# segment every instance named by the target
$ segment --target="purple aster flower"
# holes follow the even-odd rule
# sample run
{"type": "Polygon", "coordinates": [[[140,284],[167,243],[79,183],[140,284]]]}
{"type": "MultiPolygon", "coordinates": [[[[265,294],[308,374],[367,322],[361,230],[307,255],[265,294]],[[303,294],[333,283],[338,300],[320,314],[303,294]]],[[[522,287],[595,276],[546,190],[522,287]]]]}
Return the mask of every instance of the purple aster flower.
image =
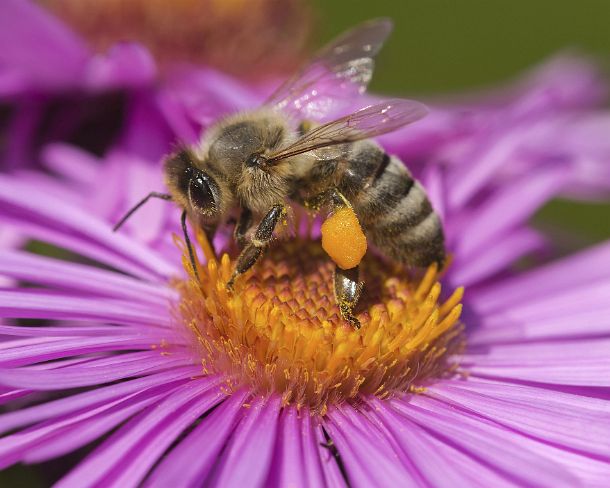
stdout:
{"type": "MultiPolygon", "coordinates": [[[[434,267],[422,277],[396,275],[375,260],[364,261],[365,272],[378,282],[379,295],[365,298],[362,334],[343,325],[331,300],[329,262],[304,230],[298,240],[276,247],[230,297],[224,287],[232,266],[228,255],[219,262],[211,258],[199,267],[200,283],[187,273],[189,260],[174,247],[142,244],[139,237],[112,233],[107,222],[72,198],[69,187],[42,181],[31,175],[0,177],[1,226],[77,254],[88,261],[70,262],[14,249],[0,252],[0,268],[9,285],[0,292],[1,333],[0,399],[10,409],[0,417],[0,466],[47,461],[92,444],[89,454],[58,482],[56,486],[201,486],[290,486],[393,486],[407,484],[439,486],[604,486],[610,474],[608,362],[610,243],[518,274],[510,269],[514,257],[539,238],[525,223],[532,210],[551,195],[571,173],[550,171],[542,164],[540,178],[523,190],[524,180],[509,178],[503,187],[480,187],[487,200],[455,210],[447,232],[456,252],[443,296],[434,267]],[[45,320],[43,327],[24,326],[13,319],[45,320]],[[465,295],[450,284],[461,279],[469,284],[465,295]],[[508,197],[522,190],[521,200],[508,197]]],[[[437,195],[449,201],[457,187],[446,172],[437,177],[437,195]]]]}
{"type": "MultiPolygon", "coordinates": [[[[605,194],[609,177],[602,169],[608,155],[604,129],[608,114],[597,109],[603,93],[588,67],[574,60],[553,63],[535,74],[520,87],[471,104],[435,108],[427,122],[385,138],[386,147],[410,160],[444,219],[453,262],[444,277],[432,266],[423,275],[399,273],[372,257],[362,264],[373,291],[362,302],[361,332],[345,327],[332,300],[331,269],[306,221],[296,221],[297,239],[275,247],[230,296],[224,287],[233,265],[228,254],[216,261],[203,237],[197,236],[205,259],[197,265],[201,280],[194,279],[183,244],[171,236],[179,217],[172,206],[150,208],[122,234],[111,233],[109,222],[161,180],[154,155],[117,146],[100,161],[86,151],[63,145],[46,146],[46,160],[66,178],[60,180],[33,171],[0,177],[1,248],[0,329],[0,401],[8,408],[0,418],[0,467],[53,460],[87,446],[88,453],[56,485],[61,486],[347,486],[604,486],[610,474],[607,295],[610,284],[610,243],[524,271],[513,270],[515,260],[543,247],[545,238],[529,226],[528,219],[539,206],[566,189],[588,196],[592,187],[605,194]],[[33,239],[69,252],[70,261],[34,254],[14,245],[33,239]],[[26,326],[22,319],[41,321],[26,326]]],[[[142,143],[141,127],[182,127],[190,137],[216,113],[199,93],[225,92],[230,79],[208,69],[180,75],[153,99],[163,101],[151,112],[137,110],[127,133],[142,143]]],[[[242,107],[256,101],[256,96],[236,97],[237,83],[225,98],[242,107]]]]}
{"type": "MultiPolygon", "coordinates": [[[[86,40],[41,7],[26,0],[8,0],[0,5],[0,104],[6,114],[0,125],[3,143],[0,147],[0,160],[3,168],[11,169],[29,167],[39,163],[45,164],[45,145],[58,142],[74,144],[101,155],[116,149],[156,162],[169,150],[177,138],[185,142],[194,142],[203,123],[246,104],[251,105],[261,100],[260,88],[245,87],[235,80],[210,68],[182,64],[160,66],[145,46],[135,42],[115,42],[98,52],[86,40]],[[191,101],[195,92],[198,102],[191,101]]],[[[159,3],[149,21],[155,23],[161,15],[165,4],[159,3]]],[[[300,7],[295,3],[285,13],[289,16],[300,7]]],[[[186,9],[201,8],[195,2],[186,9]]],[[[189,13],[181,11],[172,13],[179,16],[189,13]]],[[[136,7],[144,10],[149,2],[136,7]]],[[[67,9],[74,14],[73,5],[67,9]]],[[[113,15],[110,10],[103,15],[113,15]]]]}

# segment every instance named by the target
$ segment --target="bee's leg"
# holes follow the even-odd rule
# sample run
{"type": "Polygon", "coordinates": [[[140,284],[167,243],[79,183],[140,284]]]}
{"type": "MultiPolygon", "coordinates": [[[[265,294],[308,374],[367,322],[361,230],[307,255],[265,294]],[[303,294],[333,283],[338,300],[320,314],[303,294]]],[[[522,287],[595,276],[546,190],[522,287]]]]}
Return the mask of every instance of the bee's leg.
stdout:
{"type": "Polygon", "coordinates": [[[252,213],[249,209],[244,207],[241,212],[239,219],[234,229],[234,238],[240,250],[244,248],[247,243],[246,234],[252,226],[252,213]]]}
{"type": "Polygon", "coordinates": [[[280,219],[284,216],[286,211],[284,205],[278,204],[272,207],[259,224],[252,240],[247,245],[238,257],[235,269],[230,279],[227,284],[227,289],[232,290],[236,278],[251,268],[262,254],[265,249],[268,245],[272,238],[273,232],[280,219]]]}
{"type": "Polygon", "coordinates": [[[359,280],[359,266],[345,270],[335,266],[334,283],[335,298],[340,310],[342,318],[350,323],[356,329],[360,329],[360,321],[354,316],[353,311],[356,306],[361,295],[364,283],[359,280]]]}
{"type": "Polygon", "coordinates": [[[351,207],[351,205],[345,196],[336,188],[331,188],[323,192],[304,199],[294,199],[299,203],[305,207],[314,211],[318,211],[324,207],[328,207],[331,213],[342,207],[348,206],[351,207]]]}

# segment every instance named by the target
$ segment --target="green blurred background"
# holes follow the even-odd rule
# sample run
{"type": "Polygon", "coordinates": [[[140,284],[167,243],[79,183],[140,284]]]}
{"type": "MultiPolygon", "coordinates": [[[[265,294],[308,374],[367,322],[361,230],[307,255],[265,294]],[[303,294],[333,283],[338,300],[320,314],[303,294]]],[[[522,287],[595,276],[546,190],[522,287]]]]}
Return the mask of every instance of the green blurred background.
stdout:
{"type": "MultiPolygon", "coordinates": [[[[371,88],[378,92],[432,95],[440,93],[453,93],[487,87],[507,81],[563,49],[577,50],[598,56],[604,66],[610,58],[610,0],[559,1],[547,0],[514,0],[510,1],[490,0],[313,0],[317,13],[315,42],[321,45],[350,26],[367,19],[383,16],[391,17],[395,24],[394,32],[381,53],[371,88]]],[[[610,203],[578,203],[556,200],[544,207],[535,218],[535,224],[562,240],[565,252],[610,238],[610,203]]]]}
{"type": "MultiPolygon", "coordinates": [[[[602,63],[610,58],[610,0],[555,1],[551,0],[513,1],[488,0],[313,0],[316,13],[315,45],[322,45],[337,34],[363,20],[383,16],[391,17],[395,23],[395,31],[381,54],[372,87],[377,92],[431,95],[442,93],[453,93],[491,86],[508,80],[560,50],[574,48],[599,56],[602,63]]],[[[536,225],[567,242],[566,252],[610,238],[610,204],[555,201],[543,208],[535,218],[536,225]]],[[[46,485],[36,469],[18,466],[0,473],[0,487],[37,487],[46,485]]],[[[52,466],[45,466],[45,470],[52,470],[52,466]]]]}

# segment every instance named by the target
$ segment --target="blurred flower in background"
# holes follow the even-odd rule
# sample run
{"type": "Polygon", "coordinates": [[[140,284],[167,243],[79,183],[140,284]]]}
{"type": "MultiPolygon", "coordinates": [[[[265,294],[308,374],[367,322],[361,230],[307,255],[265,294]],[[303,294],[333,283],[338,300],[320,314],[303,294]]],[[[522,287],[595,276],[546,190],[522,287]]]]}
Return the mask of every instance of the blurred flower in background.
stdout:
{"type": "Polygon", "coordinates": [[[101,2],[93,0],[40,0],[41,4],[47,7],[84,36],[97,51],[105,52],[119,41],[131,41],[143,44],[160,64],[169,68],[180,62],[186,62],[213,67],[234,75],[252,80],[267,79],[297,67],[305,54],[311,20],[310,6],[302,0],[184,0],[169,2],[161,0],[108,0],[101,2]]]}
{"type": "Polygon", "coordinates": [[[47,2],[71,23],[65,24],[32,2],[9,0],[2,4],[0,68],[0,154],[3,167],[24,167],[40,162],[40,151],[46,143],[61,141],[71,143],[100,155],[117,146],[150,159],[158,160],[177,138],[191,142],[197,135],[201,122],[207,122],[223,111],[235,110],[250,91],[222,73],[231,73],[260,82],[276,79],[279,74],[286,73],[302,60],[309,30],[309,8],[301,1],[257,1],[255,7],[248,1],[249,16],[242,15],[246,4],[238,1],[222,2],[47,2]],[[187,117],[181,109],[184,104],[197,111],[195,122],[187,117]],[[205,106],[191,107],[193,98],[206,100],[205,106]]]}

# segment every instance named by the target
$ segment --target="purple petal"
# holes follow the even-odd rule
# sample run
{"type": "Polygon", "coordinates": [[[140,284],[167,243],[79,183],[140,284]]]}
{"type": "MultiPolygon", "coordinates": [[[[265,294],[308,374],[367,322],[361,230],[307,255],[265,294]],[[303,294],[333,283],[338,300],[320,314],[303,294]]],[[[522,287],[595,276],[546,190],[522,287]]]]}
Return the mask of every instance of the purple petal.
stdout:
{"type": "Polygon", "coordinates": [[[312,428],[310,414],[306,411],[299,412],[293,407],[284,407],[280,417],[280,426],[274,459],[274,466],[265,485],[278,487],[291,486],[324,486],[325,482],[315,432],[312,428]]]}
{"type": "Polygon", "coordinates": [[[309,452],[308,455],[315,459],[319,459],[321,464],[322,469],[324,476],[325,486],[332,488],[345,488],[349,486],[346,479],[342,473],[335,457],[328,446],[326,448],[328,442],[325,436],[322,428],[320,419],[310,419],[309,422],[314,430],[315,436],[308,448],[309,452]],[[314,426],[314,420],[318,425],[314,426]]]}
{"type": "Polygon", "coordinates": [[[9,168],[17,168],[26,167],[34,156],[31,142],[35,135],[44,114],[44,102],[37,97],[30,97],[25,101],[14,104],[14,116],[9,119],[6,131],[2,138],[6,138],[5,147],[2,151],[2,158],[1,165],[5,165],[9,168]]]}
{"type": "Polygon", "coordinates": [[[461,447],[479,455],[488,464],[504,472],[519,485],[534,486],[605,486],[610,469],[607,459],[585,456],[570,449],[564,450],[547,441],[540,442],[534,438],[522,435],[513,429],[507,428],[494,421],[490,421],[466,409],[453,407],[420,395],[412,397],[412,405],[403,404],[394,406],[412,418],[415,410],[416,421],[461,447]]]}
{"type": "Polygon", "coordinates": [[[504,310],[518,304],[534,301],[562,290],[575,290],[583,285],[596,282],[603,278],[610,277],[610,243],[606,242],[593,248],[542,267],[486,287],[486,289],[478,291],[476,297],[470,297],[476,301],[476,308],[481,313],[487,313],[493,310],[504,310]]]}
{"type": "Polygon", "coordinates": [[[57,438],[69,433],[74,429],[87,429],[95,425],[99,427],[100,422],[115,417],[115,413],[126,409],[132,411],[134,406],[136,411],[165,395],[157,393],[151,396],[147,393],[139,396],[137,401],[133,402],[129,399],[121,399],[105,403],[92,409],[81,412],[79,414],[56,418],[33,428],[4,437],[0,441],[0,467],[4,467],[25,459],[33,448],[40,447],[44,450],[47,445],[51,446],[55,449],[69,449],[68,445],[64,446],[58,445],[57,438]]]}
{"type": "Polygon", "coordinates": [[[174,69],[168,76],[166,83],[167,92],[171,94],[173,98],[178,100],[193,120],[204,126],[208,125],[222,115],[259,106],[263,100],[261,95],[251,90],[231,77],[211,69],[174,69]]]}
{"type": "Polygon", "coordinates": [[[458,486],[487,487],[514,487],[515,485],[485,463],[449,442],[444,442],[442,438],[438,438],[416,423],[398,414],[384,402],[373,401],[369,415],[376,419],[397,443],[399,447],[413,464],[419,474],[418,485],[449,488],[458,486]]]}
{"type": "Polygon", "coordinates": [[[20,0],[3,0],[0,5],[0,64],[7,66],[27,77],[27,81],[35,85],[45,85],[55,87],[66,87],[74,84],[80,77],[89,54],[82,40],[64,26],[54,17],[32,2],[20,0]]]}
{"type": "Polygon", "coordinates": [[[57,390],[87,386],[98,385],[135,376],[152,374],[182,366],[193,364],[193,360],[189,355],[161,356],[159,352],[150,352],[146,351],[99,359],[84,367],[80,365],[56,370],[42,371],[24,368],[0,369],[0,385],[28,388],[34,390],[57,390]]]}
{"type": "Polygon", "coordinates": [[[451,281],[462,286],[472,285],[511,267],[519,258],[543,247],[546,240],[541,234],[530,229],[524,228],[512,232],[506,237],[500,240],[492,246],[482,250],[453,272],[450,271],[451,281]]]}
{"type": "Polygon", "coordinates": [[[175,267],[153,252],[118,233],[112,232],[110,226],[97,220],[90,214],[80,209],[67,204],[59,199],[46,195],[37,188],[30,187],[17,180],[6,177],[0,177],[0,202],[3,206],[4,213],[13,212],[22,219],[33,220],[51,229],[61,229],[65,232],[86,237],[122,256],[129,258],[133,263],[137,264],[145,270],[150,270],[162,276],[169,276],[175,273],[175,267]],[[31,198],[31,194],[37,194],[36,200],[31,198]]]}
{"type": "Polygon", "coordinates": [[[45,437],[43,441],[36,445],[28,446],[23,455],[23,462],[30,463],[40,463],[64,455],[100,438],[105,434],[135,414],[155,403],[172,393],[172,389],[167,389],[153,395],[146,393],[138,395],[137,399],[130,398],[94,417],[77,423],[73,422],[69,425],[45,437]]]}
{"type": "Polygon", "coordinates": [[[147,377],[132,380],[109,386],[97,388],[93,390],[4,414],[0,416],[0,432],[4,432],[37,422],[72,413],[92,408],[99,404],[106,403],[118,398],[123,398],[140,393],[148,389],[164,385],[168,385],[176,381],[188,379],[201,373],[201,366],[189,366],[162,373],[158,373],[147,377]]]}
{"type": "Polygon", "coordinates": [[[215,409],[211,415],[207,417],[166,456],[152,474],[146,485],[151,487],[182,486],[201,486],[217,462],[219,454],[228,441],[233,430],[245,411],[242,405],[248,393],[244,390],[233,394],[225,401],[215,409]]]}
{"type": "Polygon", "coordinates": [[[3,220],[7,228],[10,224],[11,229],[18,229],[22,242],[25,236],[31,239],[36,239],[72,252],[80,256],[84,256],[121,271],[155,283],[159,283],[159,275],[151,271],[143,270],[141,266],[135,263],[129,258],[117,254],[103,245],[85,236],[74,235],[48,225],[45,221],[32,222],[19,217],[9,217],[0,215],[0,220],[3,220]]]}
{"type": "Polygon", "coordinates": [[[329,421],[324,424],[333,442],[337,447],[346,469],[350,486],[359,487],[382,486],[403,486],[412,482],[412,476],[398,459],[397,455],[382,437],[375,427],[369,423],[363,428],[353,424],[343,412],[352,408],[348,406],[332,410],[328,415],[329,421]]]}
{"type": "MultiPolygon", "coordinates": [[[[157,100],[158,95],[145,91],[141,91],[132,95],[129,102],[129,110],[125,129],[121,135],[120,146],[122,151],[131,156],[137,156],[146,161],[150,172],[151,163],[158,168],[157,174],[161,174],[160,160],[172,150],[176,140],[176,135],[170,126],[157,100]]],[[[130,184],[137,183],[129,181],[130,184]]]]}
{"type": "Polygon", "coordinates": [[[98,336],[77,338],[52,338],[38,344],[21,345],[17,340],[9,343],[12,347],[3,351],[0,360],[0,365],[4,367],[25,365],[60,358],[97,352],[131,350],[139,349],[150,350],[151,346],[159,343],[163,340],[163,336],[156,336],[145,334],[123,334],[109,337],[98,336]]]}
{"type": "Polygon", "coordinates": [[[547,343],[492,345],[486,346],[478,353],[465,354],[462,359],[462,366],[472,374],[479,376],[539,382],[552,384],[590,386],[610,386],[610,339],[595,339],[593,340],[565,341],[555,341],[547,343]]]}
{"type": "Polygon", "coordinates": [[[22,326],[0,325],[0,335],[20,337],[39,337],[43,338],[60,337],[93,336],[109,336],[115,334],[119,335],[124,333],[133,334],[136,330],[126,325],[116,326],[88,326],[82,327],[70,325],[68,326],[46,326],[42,327],[36,326],[32,327],[22,326]]]}
{"type": "MultiPolygon", "coordinates": [[[[552,293],[543,298],[525,299],[522,304],[509,307],[505,310],[483,313],[479,312],[480,316],[469,337],[469,345],[475,345],[513,341],[530,341],[544,339],[583,339],[589,337],[600,337],[610,335],[610,303],[607,299],[610,293],[610,279],[606,278],[596,283],[581,286],[565,291],[552,293]]],[[[478,311],[478,303],[476,293],[472,310],[478,311]]]]}
{"type": "Polygon", "coordinates": [[[493,246],[495,240],[502,240],[504,233],[517,224],[526,220],[537,209],[552,196],[564,185],[567,179],[566,171],[560,169],[553,171],[539,171],[526,177],[503,189],[491,198],[472,220],[464,225],[459,232],[462,237],[456,248],[456,259],[455,266],[467,266],[469,259],[486,247],[493,246]],[[527,198],[522,197],[527,194],[527,198]]]}
{"type": "Polygon", "coordinates": [[[18,251],[0,250],[0,272],[6,276],[36,284],[43,284],[58,289],[85,291],[104,296],[133,299],[140,303],[158,304],[164,302],[168,303],[172,295],[171,290],[166,286],[150,284],[120,274],[91,267],[18,251]]]}
{"type": "Polygon", "coordinates": [[[156,68],[154,60],[150,53],[142,45],[126,42],[114,44],[106,55],[97,55],[89,61],[85,75],[85,84],[92,89],[97,90],[124,87],[137,87],[151,83],[156,77],[156,68]]]}
{"type": "Polygon", "coordinates": [[[214,479],[210,481],[211,486],[228,487],[253,486],[263,486],[272,466],[272,456],[279,422],[280,400],[276,397],[267,398],[259,398],[252,402],[252,405],[236,428],[216,473],[214,479]]]}
{"type": "Polygon", "coordinates": [[[565,467],[551,457],[536,453],[531,447],[531,441],[493,423],[458,410],[446,408],[439,402],[431,403],[414,394],[410,403],[399,400],[392,401],[392,405],[396,411],[432,432],[440,438],[491,466],[517,486],[576,486],[577,481],[565,467]],[[426,408],[417,406],[424,404],[426,408]]]}
{"type": "Polygon", "coordinates": [[[473,379],[472,381],[443,381],[432,385],[425,390],[427,395],[459,408],[465,408],[480,415],[544,442],[550,442],[569,450],[577,450],[587,454],[606,456],[610,453],[610,413],[607,409],[607,402],[586,397],[513,384],[479,382],[473,379]]]}
{"type": "Polygon", "coordinates": [[[8,389],[0,387],[0,405],[3,405],[12,401],[20,398],[30,394],[32,390],[20,389],[8,389]]]}
{"type": "Polygon", "coordinates": [[[61,488],[87,486],[99,483],[126,487],[137,486],[150,468],[180,433],[200,416],[221,400],[223,396],[217,389],[219,380],[208,378],[190,382],[180,387],[153,409],[137,416],[119,430],[78,465],[66,476],[55,485],[61,488]]]}
{"type": "Polygon", "coordinates": [[[2,290],[0,296],[0,317],[21,318],[68,319],[140,324],[146,327],[142,330],[150,330],[156,326],[169,327],[169,316],[168,307],[163,307],[160,303],[154,308],[150,305],[133,303],[132,301],[106,298],[83,298],[69,294],[54,294],[31,290],[27,291],[25,289],[16,291],[2,290]]]}
{"type": "Polygon", "coordinates": [[[71,180],[79,184],[89,184],[94,183],[95,178],[98,173],[99,169],[100,160],[90,153],[72,145],[61,143],[52,143],[45,146],[41,152],[41,158],[47,167],[67,180],[71,180]]]}

